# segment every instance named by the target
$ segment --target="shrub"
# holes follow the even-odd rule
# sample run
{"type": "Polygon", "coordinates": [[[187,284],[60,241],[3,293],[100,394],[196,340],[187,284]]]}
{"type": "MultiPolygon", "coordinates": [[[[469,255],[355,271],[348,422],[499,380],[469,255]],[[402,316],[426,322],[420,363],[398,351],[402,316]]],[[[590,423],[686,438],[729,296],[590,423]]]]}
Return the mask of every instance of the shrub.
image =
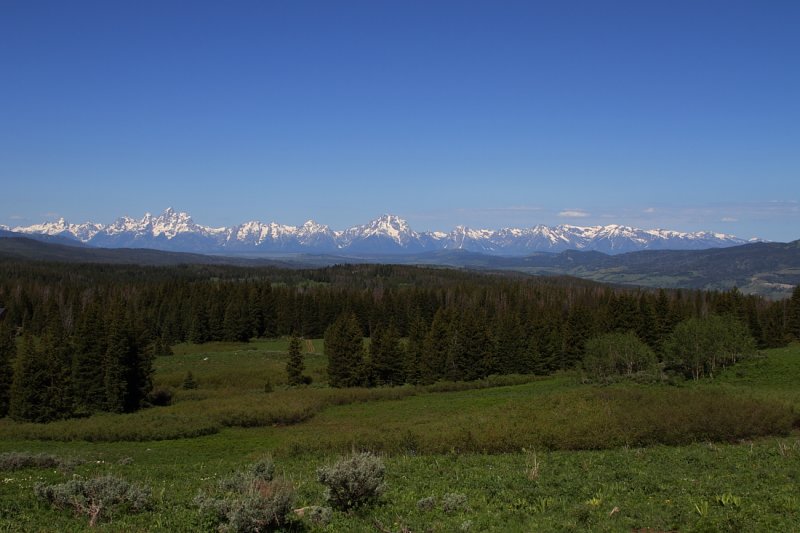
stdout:
{"type": "Polygon", "coordinates": [[[147,397],[147,403],[153,406],[166,406],[171,405],[172,401],[173,393],[171,389],[164,387],[160,387],[153,390],[147,397]]]}
{"type": "Polygon", "coordinates": [[[273,482],[274,474],[274,464],[270,457],[265,457],[242,470],[236,472],[231,475],[220,480],[218,487],[224,492],[245,493],[251,489],[254,484],[273,482]]]}
{"type": "Polygon", "coordinates": [[[692,318],[679,323],[671,334],[665,341],[663,349],[665,361],[671,369],[696,380],[707,375],[713,377],[718,368],[724,368],[756,353],[756,344],[747,327],[733,317],[712,315],[706,318],[692,318]]]}
{"type": "Polygon", "coordinates": [[[34,489],[36,496],[47,501],[54,507],[60,509],[71,509],[80,514],[84,514],[90,517],[89,525],[93,526],[100,520],[109,516],[115,511],[139,512],[150,507],[150,488],[140,485],[132,484],[113,476],[105,476],[86,480],[75,479],[62,484],[49,485],[41,483],[37,484],[34,489]]]}
{"type": "Polygon", "coordinates": [[[325,498],[336,509],[345,510],[368,505],[377,501],[386,489],[386,485],[384,481],[385,469],[383,461],[378,457],[368,452],[355,453],[338,461],[332,465],[319,468],[317,472],[318,481],[326,486],[325,498]]]}
{"type": "Polygon", "coordinates": [[[26,468],[71,468],[84,461],[72,458],[66,459],[53,455],[41,453],[37,454],[26,452],[8,452],[0,454],[0,470],[16,470],[26,468]]]}
{"type": "Polygon", "coordinates": [[[221,531],[240,532],[260,532],[274,530],[287,524],[291,517],[295,495],[294,487],[286,481],[273,479],[274,473],[274,465],[271,459],[265,458],[220,481],[218,487],[223,494],[218,496],[201,494],[195,499],[202,512],[210,515],[221,531]]]}
{"type": "Polygon", "coordinates": [[[303,516],[307,518],[312,523],[316,525],[323,526],[327,525],[332,520],[332,508],[321,506],[310,506],[305,508],[303,516]]]}
{"type": "Polygon", "coordinates": [[[451,513],[463,510],[467,508],[467,496],[459,493],[447,493],[442,498],[442,508],[445,513],[451,513]]]}
{"type": "Polygon", "coordinates": [[[188,371],[183,381],[182,386],[183,390],[190,390],[197,389],[198,385],[191,371],[188,371]]]}
{"type": "Polygon", "coordinates": [[[436,499],[433,497],[426,497],[417,501],[416,505],[419,510],[424,511],[429,511],[435,508],[436,504],[436,499]]]}
{"type": "Polygon", "coordinates": [[[657,378],[660,374],[654,352],[632,332],[626,333],[610,333],[588,340],[584,350],[585,354],[582,363],[582,368],[589,379],[596,381],[606,381],[615,376],[623,376],[630,378],[637,376],[646,375],[653,379],[657,378]]]}

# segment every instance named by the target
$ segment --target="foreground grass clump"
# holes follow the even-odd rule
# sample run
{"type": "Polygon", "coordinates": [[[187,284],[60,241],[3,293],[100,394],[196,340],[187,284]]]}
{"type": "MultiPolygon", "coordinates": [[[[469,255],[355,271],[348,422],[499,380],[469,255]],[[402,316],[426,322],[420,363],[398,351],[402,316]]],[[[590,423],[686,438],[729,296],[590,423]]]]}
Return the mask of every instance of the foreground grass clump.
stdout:
{"type": "Polygon", "coordinates": [[[48,502],[57,509],[72,509],[75,513],[88,516],[90,526],[94,526],[99,521],[109,517],[116,512],[128,512],[135,513],[148,509],[151,503],[150,491],[148,487],[130,483],[124,480],[111,476],[104,476],[86,480],[74,479],[65,483],[50,485],[42,483],[36,485],[34,489],[36,496],[48,502]]]}
{"type": "Polygon", "coordinates": [[[344,511],[373,504],[377,501],[386,490],[384,463],[380,458],[370,453],[354,453],[349,456],[340,459],[332,465],[322,467],[317,470],[317,478],[319,482],[326,486],[325,499],[335,508],[344,511]]]}
{"type": "Polygon", "coordinates": [[[221,531],[234,532],[256,532],[271,531],[284,526],[291,520],[295,498],[295,488],[287,481],[274,478],[274,466],[270,458],[265,458],[234,474],[221,480],[218,484],[216,493],[210,495],[201,493],[195,500],[202,513],[207,516],[211,524],[221,531]]]}

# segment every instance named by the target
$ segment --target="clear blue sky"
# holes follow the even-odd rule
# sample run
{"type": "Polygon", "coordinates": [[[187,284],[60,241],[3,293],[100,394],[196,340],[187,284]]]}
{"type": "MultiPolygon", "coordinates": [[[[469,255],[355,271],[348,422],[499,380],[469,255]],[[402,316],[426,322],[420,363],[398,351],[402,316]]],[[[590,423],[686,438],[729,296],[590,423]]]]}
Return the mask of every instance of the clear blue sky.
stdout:
{"type": "Polygon", "coordinates": [[[200,224],[227,225],[251,219],[297,224],[312,217],[337,229],[364,222],[386,211],[406,217],[415,229],[449,229],[458,223],[479,227],[614,223],[687,230],[707,229],[776,240],[800,239],[800,1],[753,1],[486,1],[240,2],[2,0],[0,14],[0,224],[27,224],[62,215],[71,221],[109,222],[120,214],[136,216],[170,206],[190,212],[200,224]]]}

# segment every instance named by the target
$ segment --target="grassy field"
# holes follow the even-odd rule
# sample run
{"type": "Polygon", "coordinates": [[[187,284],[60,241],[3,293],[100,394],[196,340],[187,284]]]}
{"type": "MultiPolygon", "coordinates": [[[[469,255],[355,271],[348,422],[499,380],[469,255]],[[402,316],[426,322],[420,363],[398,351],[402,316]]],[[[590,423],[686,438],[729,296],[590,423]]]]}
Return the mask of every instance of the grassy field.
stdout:
{"type": "Polygon", "coordinates": [[[319,340],[308,346],[306,365],[315,382],[310,388],[285,388],[285,340],[240,344],[178,345],[173,356],[158,359],[156,385],[178,387],[190,369],[200,386],[195,390],[176,390],[173,406],[149,409],[132,415],[109,415],[39,426],[0,421],[0,452],[44,452],[84,462],[68,468],[30,468],[0,471],[0,531],[82,531],[88,529],[88,518],[53,509],[35,497],[32,486],[110,473],[152,487],[154,507],[143,514],[119,514],[93,528],[108,531],[204,531],[212,528],[192,501],[200,491],[213,488],[219,479],[266,454],[273,455],[278,471],[297,487],[297,507],[324,504],[323,487],[315,480],[315,469],[352,449],[372,449],[384,455],[389,488],[379,506],[350,513],[336,512],[328,526],[317,526],[298,520],[292,529],[316,531],[792,531],[800,522],[800,433],[796,430],[800,403],[800,346],[766,352],[765,357],[741,363],[712,381],[668,386],[617,385],[605,387],[582,385],[569,374],[545,378],[511,377],[476,383],[337,391],[324,387],[324,358],[319,340]],[[446,513],[442,501],[451,493],[464,494],[466,505],[446,513]],[[419,510],[417,501],[432,497],[432,509],[419,510]],[[264,392],[265,382],[273,384],[274,392],[264,392]]]}

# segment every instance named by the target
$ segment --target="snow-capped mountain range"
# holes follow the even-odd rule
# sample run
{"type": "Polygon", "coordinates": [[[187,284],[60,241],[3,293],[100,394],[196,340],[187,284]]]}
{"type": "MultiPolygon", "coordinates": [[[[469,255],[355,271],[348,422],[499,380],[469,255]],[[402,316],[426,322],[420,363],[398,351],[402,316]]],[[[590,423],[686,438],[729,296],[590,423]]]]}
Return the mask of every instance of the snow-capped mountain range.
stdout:
{"type": "Polygon", "coordinates": [[[300,226],[250,221],[235,226],[214,228],[197,224],[189,214],[169,208],[156,217],[148,213],[141,219],[123,217],[107,225],[93,223],[71,224],[63,219],[25,227],[5,228],[23,234],[61,236],[92,246],[112,248],[149,248],[161,250],[206,253],[335,253],[388,254],[460,249],[487,254],[517,256],[540,252],[559,252],[570,249],[598,251],[611,254],[650,249],[704,249],[739,245],[749,242],[728,234],[705,232],[682,232],[658,229],[646,230],[619,225],[593,226],[584,227],[568,225],[549,226],[539,225],[528,228],[507,228],[498,230],[476,229],[459,226],[449,232],[415,232],[401,217],[386,214],[366,224],[339,231],[310,220],[300,226]]]}

